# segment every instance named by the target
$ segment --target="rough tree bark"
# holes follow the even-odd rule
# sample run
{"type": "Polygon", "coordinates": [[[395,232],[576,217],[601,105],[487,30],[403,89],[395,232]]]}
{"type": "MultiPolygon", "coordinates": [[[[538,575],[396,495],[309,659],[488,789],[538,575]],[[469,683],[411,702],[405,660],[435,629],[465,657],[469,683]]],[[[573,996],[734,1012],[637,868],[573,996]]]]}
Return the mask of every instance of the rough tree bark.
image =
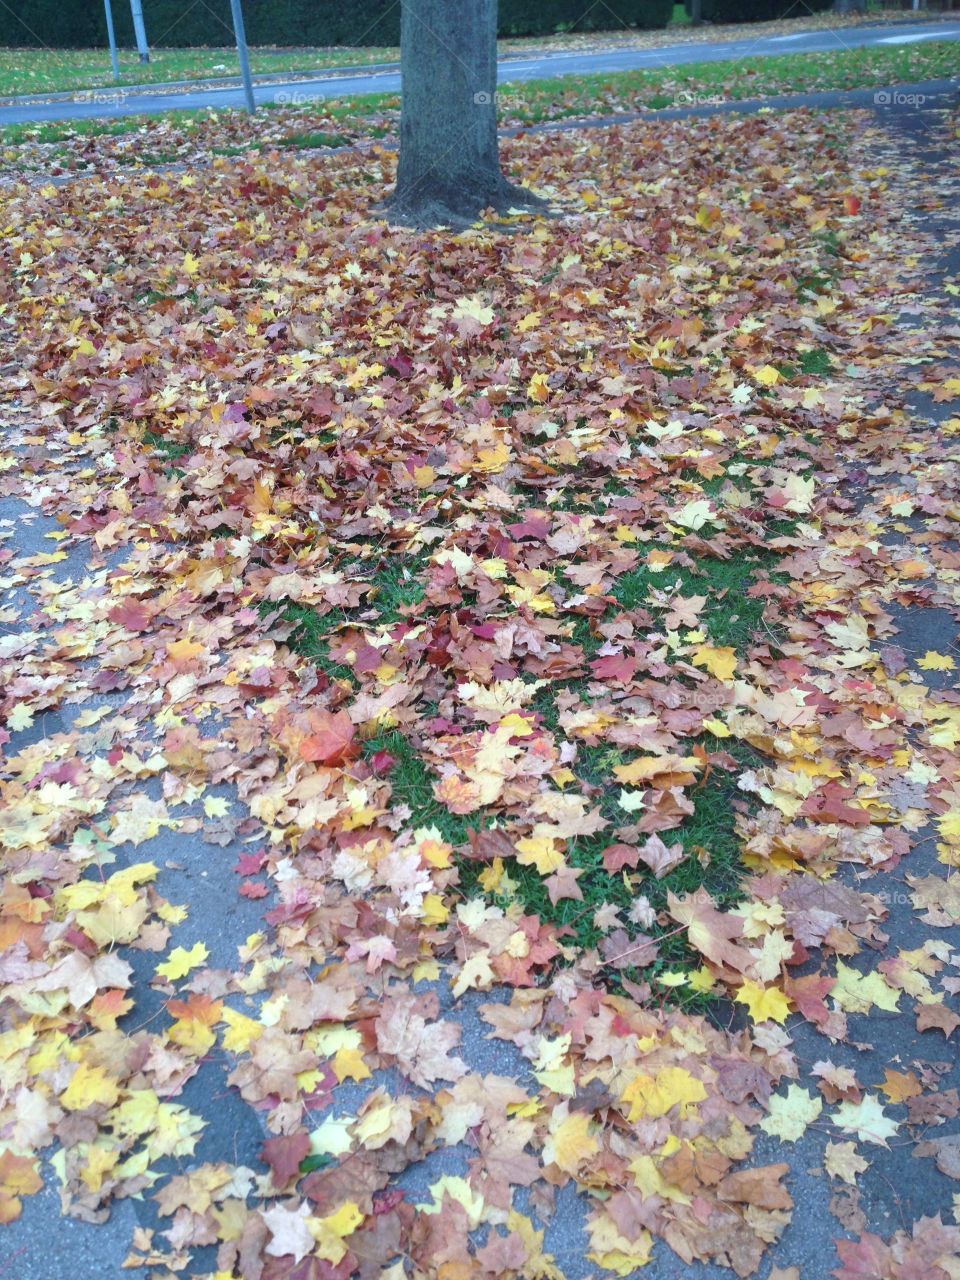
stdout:
{"type": "Polygon", "coordinates": [[[496,119],[496,56],[497,0],[401,0],[401,63],[402,93],[399,164],[396,188],[384,206],[392,220],[416,226],[466,225],[474,221],[483,209],[529,208],[543,204],[534,194],[507,181],[500,168],[496,119]]]}

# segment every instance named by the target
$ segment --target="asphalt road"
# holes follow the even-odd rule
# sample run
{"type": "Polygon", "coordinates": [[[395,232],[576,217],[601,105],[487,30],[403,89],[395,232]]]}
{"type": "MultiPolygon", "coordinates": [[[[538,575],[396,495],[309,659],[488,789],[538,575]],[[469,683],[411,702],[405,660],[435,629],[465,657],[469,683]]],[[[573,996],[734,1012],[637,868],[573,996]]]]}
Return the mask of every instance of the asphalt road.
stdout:
{"type": "MultiPolygon", "coordinates": [[[[942,39],[960,40],[960,18],[936,23],[868,25],[717,43],[686,43],[655,49],[614,49],[582,53],[541,53],[529,58],[506,58],[499,63],[500,83],[727,60],[736,58],[811,52],[827,52],[860,47],[894,47],[942,39]]],[[[0,106],[0,125],[98,117],[115,117],[180,109],[243,107],[243,91],[235,86],[174,91],[163,85],[84,91],[54,100],[8,100],[9,105],[0,106]]],[[[398,65],[373,68],[344,68],[309,79],[255,85],[256,102],[300,104],[313,100],[379,92],[397,92],[401,85],[398,65]]]]}

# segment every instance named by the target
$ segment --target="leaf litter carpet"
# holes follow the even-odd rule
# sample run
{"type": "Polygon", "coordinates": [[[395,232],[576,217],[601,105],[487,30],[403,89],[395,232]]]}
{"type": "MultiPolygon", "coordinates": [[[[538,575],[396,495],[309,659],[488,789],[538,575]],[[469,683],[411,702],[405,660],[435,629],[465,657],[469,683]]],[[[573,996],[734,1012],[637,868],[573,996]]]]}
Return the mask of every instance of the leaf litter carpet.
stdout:
{"type": "Polygon", "coordinates": [[[910,211],[956,206],[956,121],[932,121],[946,164],[926,174],[865,116],[795,113],[520,137],[504,158],[564,211],[558,220],[454,236],[391,230],[368,213],[391,176],[390,156],[270,157],[194,171],[5,189],[0,311],[4,345],[1,580],[0,1215],[10,1239],[44,1181],[58,1187],[63,1212],[95,1225],[133,1197],[139,1219],[126,1264],[152,1277],[444,1277],[672,1274],[703,1261],[750,1276],[774,1248],[780,1277],[819,1277],[790,1253],[799,1178],[811,1172],[830,1198],[840,1277],[960,1277],[952,1182],[960,1170],[956,1078],[960,718],[949,629],[957,609],[960,433],[955,274],[936,274],[943,249],[910,211]],[[891,1184],[924,1183],[923,1212],[896,1212],[878,1235],[865,1214],[891,1184]],[[225,1109],[239,1107],[258,1137],[247,1161],[216,1140],[225,1109]],[[582,1246],[553,1254],[560,1202],[584,1215],[582,1246]],[[190,1090],[216,1070],[225,1082],[217,1106],[193,1112],[190,1090]]]}

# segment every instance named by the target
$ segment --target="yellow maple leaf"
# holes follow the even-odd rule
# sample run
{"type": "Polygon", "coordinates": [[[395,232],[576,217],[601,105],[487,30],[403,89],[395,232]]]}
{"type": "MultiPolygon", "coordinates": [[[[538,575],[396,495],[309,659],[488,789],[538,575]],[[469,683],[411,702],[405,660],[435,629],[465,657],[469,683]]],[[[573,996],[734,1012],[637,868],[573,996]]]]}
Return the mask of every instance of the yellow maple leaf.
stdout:
{"type": "Polygon", "coordinates": [[[67,1087],[60,1096],[60,1103],[66,1110],[81,1111],[95,1104],[99,1104],[111,1107],[116,1103],[119,1095],[118,1082],[101,1067],[88,1065],[80,1062],[67,1087]]]}
{"type": "Polygon", "coordinates": [[[196,1057],[200,1057],[206,1054],[213,1046],[216,1040],[216,1035],[213,1029],[204,1022],[191,1018],[179,1019],[172,1024],[168,1034],[171,1041],[180,1046],[196,1057]]]}
{"type": "Polygon", "coordinates": [[[458,998],[466,990],[472,988],[488,991],[493,984],[495,977],[489,958],[489,951],[484,949],[467,958],[462,967],[453,986],[453,995],[458,998]]]}
{"type": "Polygon", "coordinates": [[[642,785],[661,775],[668,774],[680,774],[694,772],[702,768],[702,762],[698,757],[692,756],[664,755],[666,756],[639,756],[627,764],[614,766],[613,773],[619,781],[628,785],[642,785]]]}
{"type": "Polygon", "coordinates": [[[192,969],[205,962],[209,955],[208,949],[204,943],[198,941],[189,951],[182,947],[178,947],[173,950],[166,961],[156,967],[155,973],[171,982],[184,977],[192,969]]]}
{"type": "Polygon", "coordinates": [[[339,1082],[349,1078],[358,1082],[370,1078],[372,1073],[364,1060],[360,1051],[356,1048],[342,1047],[336,1052],[333,1062],[333,1068],[339,1082]]]}
{"type": "Polygon", "coordinates": [[[710,502],[704,499],[695,499],[686,503],[677,514],[672,517],[673,523],[680,525],[693,531],[697,531],[707,522],[719,523],[718,517],[711,507],[710,502]]]}
{"type": "Polygon", "coordinates": [[[629,1080],[620,1100],[630,1104],[628,1119],[633,1122],[645,1117],[657,1117],[665,1115],[676,1105],[680,1105],[682,1115],[686,1114],[689,1107],[708,1098],[703,1082],[682,1067],[664,1067],[654,1076],[642,1073],[629,1080]]]}
{"type": "Polygon", "coordinates": [[[769,1101],[769,1114],[761,1121],[760,1126],[765,1132],[784,1141],[796,1142],[802,1136],[809,1124],[819,1117],[823,1106],[822,1099],[818,1096],[812,1095],[799,1085],[790,1084],[785,1095],[773,1095],[769,1101]]]}
{"type": "Polygon", "coordinates": [[[261,1023],[226,1006],[223,1010],[223,1020],[227,1025],[227,1029],[223,1034],[223,1045],[229,1052],[242,1053],[248,1050],[252,1042],[260,1037],[265,1029],[261,1023]]]}
{"type": "Polygon", "coordinates": [[[610,1217],[600,1217],[590,1228],[591,1248],[586,1257],[605,1270],[610,1271],[621,1277],[628,1277],[650,1261],[653,1241],[651,1234],[645,1229],[641,1229],[635,1240],[621,1235],[610,1217]]]}
{"type": "Polygon", "coordinates": [[[113,1109],[110,1115],[110,1126],[116,1136],[127,1137],[143,1135],[155,1127],[160,1105],[159,1097],[152,1089],[131,1090],[127,1097],[113,1109]]]}
{"type": "Polygon", "coordinates": [[[928,650],[922,658],[916,660],[917,668],[930,671],[947,671],[955,669],[955,661],[951,656],[928,650]]]}
{"type": "Polygon", "coordinates": [[[483,326],[490,324],[494,319],[495,314],[492,308],[484,303],[479,296],[460,298],[453,309],[454,318],[472,320],[483,326]]]}
{"type": "Polygon", "coordinates": [[[548,836],[532,836],[522,838],[516,841],[514,846],[517,851],[517,861],[522,865],[534,865],[541,876],[549,875],[563,865],[564,858],[553,838],[548,836]]]}
{"type": "Polygon", "coordinates": [[[533,375],[527,390],[527,397],[532,401],[539,404],[545,403],[549,396],[549,387],[546,373],[538,373],[533,375]]]}
{"type": "Polygon", "coordinates": [[[559,1095],[569,1097],[575,1093],[574,1072],[574,1065],[567,1057],[571,1042],[571,1033],[565,1033],[553,1039],[541,1037],[538,1047],[539,1053],[533,1068],[533,1073],[539,1082],[559,1095]]]}
{"type": "Polygon", "coordinates": [[[576,1173],[581,1164],[600,1151],[599,1143],[590,1131],[593,1124],[592,1114],[581,1111],[565,1117],[552,1131],[543,1148],[543,1164],[554,1164],[563,1171],[572,1175],[576,1173]]]}
{"type": "Polygon", "coordinates": [[[505,872],[505,865],[501,857],[495,857],[490,865],[479,874],[478,881],[485,892],[489,894],[495,894],[499,891],[505,872]]]}
{"type": "Polygon", "coordinates": [[[815,491],[815,483],[813,478],[806,479],[797,475],[790,475],[782,486],[783,491],[788,500],[785,504],[785,509],[795,513],[803,513],[811,509],[815,491]]]}
{"type": "Polygon", "coordinates": [[[787,996],[776,986],[765,987],[751,980],[747,980],[736,991],[735,1000],[747,1006],[753,1023],[759,1023],[770,1020],[783,1023],[788,1015],[790,1006],[787,996]]]}
{"type": "Polygon", "coordinates": [[[198,641],[193,641],[188,638],[166,643],[166,652],[175,665],[185,664],[200,656],[205,650],[203,643],[198,641]]]}
{"type": "Polygon", "coordinates": [[[823,1164],[826,1171],[831,1177],[837,1178],[852,1186],[856,1186],[858,1177],[869,1167],[869,1163],[857,1153],[855,1142],[842,1142],[838,1143],[828,1142],[824,1154],[823,1164]]]}
{"type": "Polygon", "coordinates": [[[426,925],[430,926],[439,925],[445,923],[449,916],[449,909],[445,904],[441,896],[437,894],[432,893],[425,896],[422,907],[421,918],[426,925]]]}
{"type": "Polygon", "coordinates": [[[703,724],[703,728],[708,731],[714,736],[718,738],[724,738],[732,736],[732,731],[720,720],[715,717],[705,718],[703,724]]]}
{"type": "Polygon", "coordinates": [[[337,1265],[347,1253],[342,1239],[352,1234],[364,1219],[364,1215],[356,1203],[346,1202],[334,1214],[321,1218],[308,1218],[308,1226],[317,1243],[316,1256],[337,1265]]]}
{"type": "Polygon", "coordinates": [[[831,998],[846,1012],[867,1013],[874,1005],[889,1012],[897,1011],[899,994],[887,984],[882,975],[874,971],[865,976],[839,959],[837,965],[837,981],[831,992],[831,998]]]}
{"type": "Polygon", "coordinates": [[[695,665],[704,667],[714,676],[723,681],[729,681],[733,678],[737,665],[736,651],[732,646],[714,646],[707,644],[701,644],[695,649],[691,660],[695,665]]]}
{"type": "Polygon", "coordinates": [[[12,731],[17,732],[27,729],[33,724],[34,718],[33,711],[23,703],[16,703],[13,708],[7,716],[6,725],[12,731]]]}
{"type": "Polygon", "coordinates": [[[779,381],[781,376],[778,370],[770,364],[767,364],[753,372],[754,380],[764,386],[768,387],[772,387],[779,381]]]}
{"type": "Polygon", "coordinates": [[[420,1211],[427,1214],[439,1213],[447,1196],[458,1203],[466,1210],[468,1222],[471,1229],[476,1229],[481,1220],[485,1206],[484,1198],[463,1178],[455,1175],[445,1175],[429,1186],[429,1190],[433,1198],[433,1203],[419,1205],[420,1211]]]}

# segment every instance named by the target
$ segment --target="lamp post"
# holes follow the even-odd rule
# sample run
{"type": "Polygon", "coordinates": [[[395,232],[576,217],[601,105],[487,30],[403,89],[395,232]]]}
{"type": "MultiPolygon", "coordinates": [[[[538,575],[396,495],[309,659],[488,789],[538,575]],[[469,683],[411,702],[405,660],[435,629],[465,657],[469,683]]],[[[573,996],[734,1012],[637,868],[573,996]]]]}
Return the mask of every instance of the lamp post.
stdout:
{"type": "Polygon", "coordinates": [[[248,111],[253,114],[256,108],[249,62],[241,0],[231,0],[231,11],[243,83],[248,111]]]}
{"type": "Polygon", "coordinates": [[[130,0],[131,12],[139,59],[140,64],[149,63],[150,57],[143,17],[142,0],[130,0]]]}
{"type": "Polygon", "coordinates": [[[119,82],[120,76],[116,40],[113,20],[111,0],[104,0],[104,4],[106,23],[114,81],[119,82]]]}

